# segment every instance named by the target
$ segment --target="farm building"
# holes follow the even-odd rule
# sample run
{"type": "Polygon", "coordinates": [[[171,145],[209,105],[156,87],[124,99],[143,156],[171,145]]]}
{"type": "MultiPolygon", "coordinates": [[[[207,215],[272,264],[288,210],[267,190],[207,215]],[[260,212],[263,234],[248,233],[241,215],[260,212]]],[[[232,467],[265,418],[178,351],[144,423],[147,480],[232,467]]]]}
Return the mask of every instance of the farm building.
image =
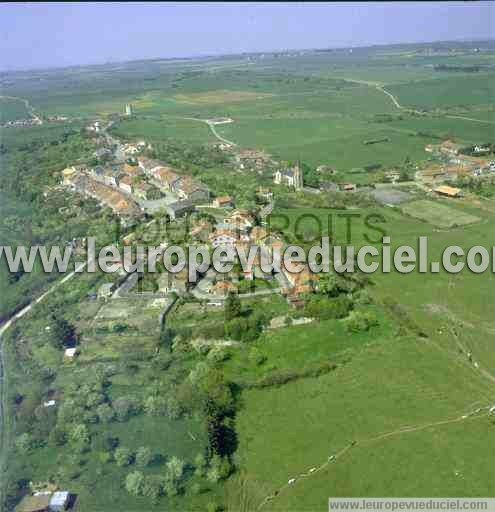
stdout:
{"type": "Polygon", "coordinates": [[[151,175],[158,169],[164,166],[162,164],[160,161],[144,157],[138,157],[137,161],[139,166],[147,175],[151,175]]]}
{"type": "Polygon", "coordinates": [[[233,207],[234,205],[233,198],[229,196],[222,196],[215,198],[213,202],[213,205],[218,208],[225,207],[233,207]]]}
{"type": "Polygon", "coordinates": [[[98,298],[106,299],[110,297],[112,294],[115,288],[115,284],[113,283],[106,283],[102,285],[101,285],[99,289],[98,290],[98,298]]]}
{"type": "Polygon", "coordinates": [[[218,230],[209,237],[210,242],[213,248],[230,246],[231,247],[235,246],[238,240],[237,234],[230,230],[223,229],[218,230]]]}
{"type": "Polygon", "coordinates": [[[237,290],[236,286],[231,282],[229,281],[219,281],[212,287],[211,292],[214,294],[224,296],[228,295],[228,293],[233,292],[235,293],[237,290]]]}
{"type": "Polygon", "coordinates": [[[355,184],[351,183],[345,183],[340,185],[340,190],[346,192],[356,192],[357,188],[357,187],[355,184]]]}
{"type": "Polygon", "coordinates": [[[189,200],[181,200],[183,201],[178,201],[170,204],[166,206],[166,210],[171,219],[174,220],[178,218],[183,216],[188,213],[194,211],[194,207],[193,203],[189,200]]]}
{"type": "Polygon", "coordinates": [[[176,193],[183,199],[188,199],[194,201],[208,200],[210,193],[208,187],[202,183],[194,180],[189,176],[184,176],[186,177],[181,177],[178,181],[174,183],[173,190],[176,193]]]}
{"type": "Polygon", "coordinates": [[[271,189],[269,188],[260,186],[257,190],[257,196],[263,199],[270,201],[273,197],[273,193],[271,189]]]}
{"type": "Polygon", "coordinates": [[[438,194],[442,196],[455,198],[462,197],[463,194],[461,189],[444,185],[442,186],[436,187],[433,191],[438,194]]]}
{"type": "Polygon", "coordinates": [[[69,493],[65,491],[54,492],[51,497],[49,505],[49,510],[55,512],[65,511],[69,501],[69,493]]]}
{"type": "Polygon", "coordinates": [[[28,496],[23,499],[15,509],[16,512],[49,512],[50,494],[41,494],[43,495],[32,496],[28,496]]]}
{"type": "Polygon", "coordinates": [[[119,187],[125,192],[129,194],[132,194],[133,190],[133,185],[132,178],[129,176],[123,176],[119,181],[119,187]]]}
{"type": "Polygon", "coordinates": [[[60,491],[56,492],[41,492],[24,498],[15,509],[16,512],[59,512],[67,510],[70,499],[70,494],[66,491],[60,491]]]}
{"type": "Polygon", "coordinates": [[[64,352],[64,357],[70,358],[71,359],[75,357],[77,352],[77,349],[75,348],[66,348],[64,352]]]}
{"type": "Polygon", "coordinates": [[[440,146],[440,152],[451,155],[457,155],[460,151],[462,148],[462,146],[453,142],[449,140],[445,140],[440,146]]]}
{"type": "Polygon", "coordinates": [[[157,181],[162,188],[167,191],[172,191],[181,178],[181,176],[175,172],[171,167],[165,167],[161,166],[154,169],[153,172],[153,176],[157,181]]]}

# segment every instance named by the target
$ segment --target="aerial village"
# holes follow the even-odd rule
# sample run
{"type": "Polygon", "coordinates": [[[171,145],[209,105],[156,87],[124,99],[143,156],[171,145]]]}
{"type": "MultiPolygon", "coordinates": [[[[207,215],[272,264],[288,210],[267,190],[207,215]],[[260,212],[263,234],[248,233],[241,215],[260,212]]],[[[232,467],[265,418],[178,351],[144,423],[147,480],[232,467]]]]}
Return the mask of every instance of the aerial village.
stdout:
{"type": "MultiPolygon", "coordinates": [[[[202,245],[212,250],[218,247],[248,248],[253,244],[270,253],[287,245],[281,234],[268,231],[265,218],[273,211],[275,190],[280,186],[288,190],[318,194],[331,191],[345,194],[358,192],[367,193],[386,205],[393,206],[393,198],[404,193],[394,191],[394,186],[400,184],[400,172],[389,171],[386,175],[387,184],[378,184],[374,187],[361,187],[349,182],[339,183],[331,179],[336,172],[330,165],[321,165],[315,170],[325,177],[318,188],[306,186],[301,165],[283,165],[263,150],[235,148],[225,141],[218,144],[219,149],[230,155],[232,164],[238,172],[261,172],[269,168],[272,173],[274,188],[258,186],[257,193],[263,206],[254,211],[236,209],[235,197],[218,195],[203,183],[183,171],[146,156],[152,146],[143,140],[124,144],[107,133],[112,123],[104,127],[102,121],[94,121],[86,129],[99,134],[104,143],[94,154],[97,165],[72,165],[62,171],[61,184],[72,192],[95,199],[100,204],[111,209],[127,232],[121,241],[124,246],[140,242],[134,228],[144,222],[147,227],[156,222],[156,213],[165,216],[170,223],[187,223],[189,231],[187,246],[202,245]]],[[[292,273],[284,269],[279,273],[262,272],[258,256],[251,271],[240,274],[236,271],[221,276],[210,270],[195,283],[187,282],[187,271],[160,277],[158,293],[164,295],[171,293],[190,293],[212,305],[221,305],[229,293],[242,293],[246,295],[276,293],[282,294],[293,307],[304,305],[303,296],[317,285],[318,277],[312,274],[306,265],[301,273],[292,273]],[[255,287],[239,287],[239,281],[246,281],[271,283],[266,289],[256,291],[255,287]]],[[[437,145],[426,145],[425,152],[431,156],[426,167],[415,171],[413,186],[427,194],[454,198],[463,196],[462,190],[452,185],[457,179],[470,176],[482,179],[495,171],[495,162],[484,156],[492,151],[483,145],[470,148],[470,154],[464,154],[462,146],[447,140],[437,145]]],[[[122,271],[116,283],[106,283],[94,297],[107,298],[115,294],[125,280],[124,290],[129,291],[138,280],[122,271]]],[[[133,116],[131,105],[125,105],[126,116],[133,116]]],[[[165,250],[168,241],[160,240],[160,247],[165,250]]]]}
{"type": "MultiPolygon", "coordinates": [[[[104,133],[109,144],[95,151],[94,157],[99,161],[104,160],[105,164],[91,166],[85,165],[71,165],[61,172],[61,184],[73,193],[92,198],[118,216],[126,232],[121,241],[123,245],[131,245],[139,241],[134,228],[144,223],[147,227],[156,222],[155,214],[164,215],[170,223],[185,223],[187,218],[189,233],[187,246],[201,245],[213,250],[218,247],[244,248],[248,251],[250,245],[255,245],[268,252],[283,248],[285,243],[280,234],[270,234],[263,219],[272,211],[274,194],[271,188],[259,187],[257,191],[265,206],[257,211],[237,210],[234,197],[214,195],[205,184],[189,175],[164,163],[144,156],[151,146],[144,141],[123,144],[104,133]]],[[[195,283],[188,282],[187,271],[160,276],[156,297],[162,297],[173,292],[177,294],[191,293],[198,299],[207,300],[210,305],[221,305],[229,293],[238,293],[245,296],[260,294],[281,293],[293,307],[302,305],[301,296],[311,290],[316,280],[306,265],[301,273],[290,272],[284,268],[280,274],[262,272],[259,253],[251,269],[240,274],[237,270],[219,276],[211,269],[195,283]],[[239,290],[239,281],[250,281],[252,286],[243,294],[239,290]],[[261,281],[270,284],[262,290],[258,290],[255,285],[261,281]]],[[[276,162],[262,151],[244,150],[235,154],[233,160],[239,171],[258,170],[268,165],[275,166],[276,162]]],[[[107,299],[117,293],[122,296],[123,290],[129,292],[137,282],[136,275],[127,276],[123,271],[113,283],[105,283],[94,297],[107,299]]],[[[282,185],[294,190],[301,190],[303,186],[302,170],[297,165],[293,167],[277,168],[274,177],[274,184],[282,185]]],[[[102,133],[101,123],[97,121],[89,126],[90,130],[102,133]]],[[[160,240],[162,250],[168,246],[166,240],[160,240]]]]}

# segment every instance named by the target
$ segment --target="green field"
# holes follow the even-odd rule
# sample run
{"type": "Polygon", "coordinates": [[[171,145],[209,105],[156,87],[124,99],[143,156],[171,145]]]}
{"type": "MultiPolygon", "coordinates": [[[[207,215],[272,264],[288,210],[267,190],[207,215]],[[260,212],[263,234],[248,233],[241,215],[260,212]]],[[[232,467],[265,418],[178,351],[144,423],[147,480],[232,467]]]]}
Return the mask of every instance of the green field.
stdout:
{"type": "Polygon", "coordinates": [[[181,119],[168,118],[166,119],[148,119],[144,118],[140,119],[131,120],[120,123],[113,133],[118,137],[123,136],[136,139],[141,137],[148,141],[159,141],[168,138],[177,139],[184,142],[193,143],[208,143],[216,140],[209,128],[205,123],[181,119]]]}
{"type": "Polygon", "coordinates": [[[440,139],[451,139],[463,141],[474,144],[482,140],[489,140],[493,139],[495,132],[495,113],[484,111],[473,111],[466,114],[458,114],[480,120],[480,122],[464,119],[445,118],[439,117],[422,118],[405,116],[402,120],[395,121],[391,121],[388,125],[399,130],[410,131],[413,133],[423,133],[425,141],[434,136],[440,139]]]}
{"type": "Polygon", "coordinates": [[[479,105],[487,105],[492,104],[495,99],[495,94],[494,81],[495,75],[491,74],[482,74],[474,76],[467,76],[451,78],[450,77],[426,81],[421,81],[409,84],[394,85],[388,88],[392,94],[397,95],[402,105],[429,109],[460,106],[461,107],[469,107],[479,105]]]}
{"type": "Polygon", "coordinates": [[[441,228],[450,228],[475,223],[480,221],[479,217],[473,215],[448,206],[442,203],[424,200],[420,201],[414,201],[405,205],[401,208],[403,213],[424,221],[441,228]]]}
{"type": "Polygon", "coordinates": [[[25,103],[21,100],[0,97],[0,123],[4,123],[10,121],[15,121],[21,119],[29,119],[29,112],[27,111],[25,103]]]}
{"type": "MultiPolygon", "coordinates": [[[[483,460],[483,473],[469,471],[468,458],[483,459],[484,448],[491,435],[492,421],[484,414],[474,415],[469,421],[460,421],[461,416],[479,407],[492,404],[492,381],[475,370],[466,357],[466,347],[474,353],[481,366],[491,372],[495,363],[492,347],[494,333],[488,306],[492,296],[493,276],[467,273],[453,277],[445,273],[423,275],[413,274],[377,274],[373,276],[375,296],[400,305],[402,309],[392,313],[390,320],[423,331],[427,337],[401,336],[382,328],[360,343],[353,338],[339,348],[339,331],[330,325],[287,329],[266,340],[267,364],[284,367],[288,357],[297,369],[304,368],[314,356],[315,350],[293,352],[293,347],[316,345],[318,351],[329,349],[319,360],[337,361],[344,355],[346,363],[327,375],[298,380],[280,387],[248,390],[243,395],[244,408],[239,416],[240,454],[243,469],[253,488],[261,488],[265,497],[280,489],[279,496],[265,506],[267,510],[324,510],[328,496],[384,496],[394,495],[476,496],[491,492],[491,471],[483,460]],[[328,466],[288,487],[287,481],[325,463],[328,457],[346,448],[353,440],[358,443],[328,466]],[[419,427],[417,431],[400,433],[404,427],[419,427]]],[[[484,239],[490,230],[489,224],[475,224],[456,231],[435,232],[434,228],[391,210],[382,210],[386,220],[385,227],[394,247],[404,244],[414,245],[418,236],[429,236],[430,258],[438,258],[442,248],[455,243],[466,248],[484,239]]],[[[356,220],[352,240],[359,246],[365,234],[372,235],[356,220]]],[[[320,218],[325,233],[328,213],[323,210],[313,210],[313,214],[320,218]]],[[[308,220],[315,236],[318,232],[315,222],[308,220]]],[[[297,218],[297,210],[290,213],[292,226],[297,218]]],[[[342,225],[337,230],[342,241],[342,225]]],[[[480,210],[479,217],[488,218],[480,210]]]]}

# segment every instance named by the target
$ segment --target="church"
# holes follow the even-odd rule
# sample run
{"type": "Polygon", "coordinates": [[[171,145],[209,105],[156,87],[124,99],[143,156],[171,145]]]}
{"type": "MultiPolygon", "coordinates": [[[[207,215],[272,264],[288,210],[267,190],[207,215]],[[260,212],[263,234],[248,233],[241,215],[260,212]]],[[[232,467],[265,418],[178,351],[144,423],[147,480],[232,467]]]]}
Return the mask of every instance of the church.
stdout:
{"type": "Polygon", "coordinates": [[[292,167],[285,168],[281,170],[276,170],[274,177],[274,181],[276,184],[283,185],[293,188],[296,190],[301,190],[303,187],[303,173],[298,163],[296,166],[292,167]]]}

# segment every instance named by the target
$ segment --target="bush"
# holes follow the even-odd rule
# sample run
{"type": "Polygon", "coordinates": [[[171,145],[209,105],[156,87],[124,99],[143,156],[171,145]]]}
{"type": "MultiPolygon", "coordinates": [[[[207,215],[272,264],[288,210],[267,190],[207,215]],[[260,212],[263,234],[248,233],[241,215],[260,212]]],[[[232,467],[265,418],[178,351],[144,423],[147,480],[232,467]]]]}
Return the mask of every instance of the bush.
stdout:
{"type": "Polygon", "coordinates": [[[376,317],[372,313],[366,312],[353,311],[348,318],[344,320],[344,324],[346,329],[349,333],[364,332],[368,331],[370,328],[378,325],[378,321],[376,317]]]}
{"type": "Polygon", "coordinates": [[[97,415],[100,422],[104,423],[108,423],[114,420],[116,416],[115,412],[112,408],[112,407],[107,404],[102,404],[97,407],[96,412],[97,415]]]}
{"type": "Polygon", "coordinates": [[[210,466],[207,473],[207,478],[211,483],[215,483],[228,477],[232,471],[232,466],[230,462],[226,456],[222,458],[218,455],[214,455],[210,462],[210,466]]]}
{"type": "Polygon", "coordinates": [[[217,323],[212,323],[201,325],[201,329],[198,333],[202,338],[207,339],[220,339],[224,337],[224,328],[222,322],[215,322],[217,323]]]}
{"type": "Polygon", "coordinates": [[[338,319],[346,317],[353,306],[353,302],[345,296],[341,296],[334,298],[330,298],[318,296],[315,295],[310,298],[306,304],[304,310],[304,315],[309,317],[323,319],[338,319]]]}
{"type": "Polygon", "coordinates": [[[225,348],[221,347],[214,347],[209,353],[207,357],[207,360],[213,363],[219,363],[227,360],[230,356],[229,352],[225,348]]]}
{"type": "Polygon", "coordinates": [[[226,336],[235,340],[246,341],[253,341],[257,339],[262,331],[265,323],[265,319],[263,315],[252,314],[247,318],[241,317],[235,318],[225,323],[225,334],[226,336]]]}
{"type": "Polygon", "coordinates": [[[147,447],[142,446],[138,449],[136,453],[135,459],[136,465],[143,468],[149,465],[152,459],[152,455],[151,450],[147,447]]]}
{"type": "Polygon", "coordinates": [[[120,467],[124,467],[129,465],[133,463],[134,459],[132,452],[127,448],[123,447],[120,447],[115,450],[114,456],[116,464],[120,467]]]}
{"type": "Polygon", "coordinates": [[[15,444],[17,450],[22,454],[26,454],[32,449],[34,445],[34,441],[31,435],[27,433],[24,433],[17,438],[15,444]]]}
{"type": "Polygon", "coordinates": [[[195,475],[199,477],[204,477],[206,473],[207,463],[205,456],[201,453],[200,453],[195,457],[194,461],[195,471],[195,475]]]}
{"type": "Polygon", "coordinates": [[[180,418],[183,413],[183,408],[180,403],[174,395],[170,395],[166,401],[166,405],[167,415],[170,419],[175,420],[180,418]]]}
{"type": "Polygon", "coordinates": [[[160,396],[149,396],[144,402],[144,410],[147,415],[159,417],[160,416],[165,416],[167,412],[167,403],[165,398],[160,396]]]}
{"type": "Polygon", "coordinates": [[[144,481],[144,476],[140,471],[135,471],[128,474],[126,478],[125,485],[127,491],[134,496],[138,496],[142,494],[144,481]]]}
{"type": "Polygon", "coordinates": [[[266,362],[266,357],[258,348],[254,347],[250,350],[249,355],[249,360],[256,365],[259,366],[266,362]]]}
{"type": "Polygon", "coordinates": [[[163,495],[164,493],[163,479],[157,475],[150,475],[145,478],[142,488],[142,494],[150,499],[155,504],[159,497],[163,495]]]}
{"type": "Polygon", "coordinates": [[[118,421],[126,421],[130,417],[139,413],[139,405],[134,399],[122,397],[115,400],[112,404],[112,406],[116,414],[118,421]]]}

